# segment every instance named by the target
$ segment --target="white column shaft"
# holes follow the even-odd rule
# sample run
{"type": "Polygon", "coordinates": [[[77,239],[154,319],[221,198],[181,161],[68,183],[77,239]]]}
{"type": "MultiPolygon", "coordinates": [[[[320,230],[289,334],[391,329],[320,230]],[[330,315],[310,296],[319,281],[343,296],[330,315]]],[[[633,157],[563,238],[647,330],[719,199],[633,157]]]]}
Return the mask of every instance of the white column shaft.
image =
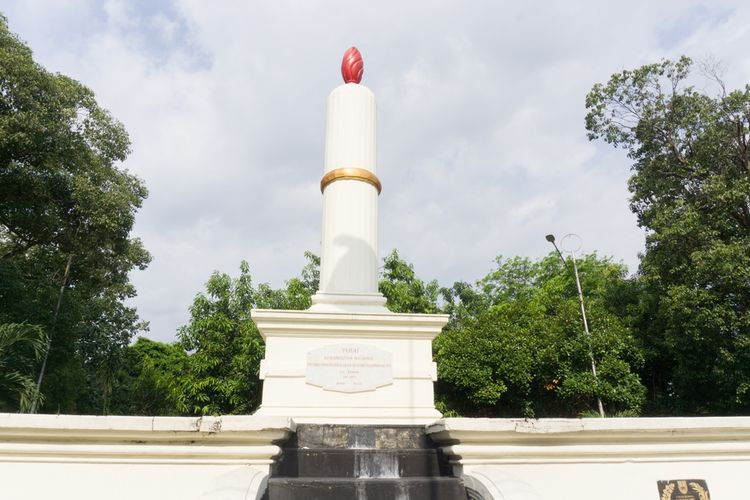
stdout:
{"type": "Polygon", "coordinates": [[[377,271],[378,260],[377,253],[377,236],[378,194],[375,187],[365,182],[353,180],[340,180],[332,183],[326,188],[323,199],[323,218],[320,293],[374,294],[378,292],[377,271]]]}
{"type": "Polygon", "coordinates": [[[325,154],[324,168],[326,172],[339,168],[354,167],[366,169],[374,173],[376,172],[376,131],[377,125],[375,96],[367,87],[357,84],[344,84],[333,90],[327,100],[325,154]]]}
{"type": "MultiPolygon", "coordinates": [[[[334,296],[357,295],[378,295],[378,190],[371,184],[362,180],[340,179],[332,182],[324,189],[323,198],[322,237],[320,287],[315,303],[336,303],[339,299],[334,296]]],[[[344,84],[333,90],[327,101],[325,156],[324,169],[325,173],[344,168],[363,169],[376,174],[376,105],[373,93],[364,86],[356,84],[344,84]]],[[[377,299],[378,304],[382,304],[382,299],[377,299]]]]}

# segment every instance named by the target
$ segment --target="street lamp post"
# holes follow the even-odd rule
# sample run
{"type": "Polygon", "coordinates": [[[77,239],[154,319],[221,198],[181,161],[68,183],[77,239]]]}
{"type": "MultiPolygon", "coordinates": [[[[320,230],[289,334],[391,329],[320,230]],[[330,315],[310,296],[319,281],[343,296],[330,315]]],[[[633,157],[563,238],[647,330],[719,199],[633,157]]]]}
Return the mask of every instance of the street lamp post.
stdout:
{"type": "MultiPolygon", "coordinates": [[[[584,300],[577,267],[575,252],[577,249],[569,250],[573,266],[573,276],[576,283],[579,303],[583,320],[584,329],[589,342],[589,354],[592,372],[595,380],[598,380],[596,364],[591,344],[591,336],[588,325],[584,304],[584,300]]],[[[566,261],[556,244],[554,235],[548,234],[545,239],[553,245],[565,267],[570,270],[566,261]]],[[[605,418],[605,415],[601,398],[597,395],[598,408],[601,418],[605,418]]],[[[569,234],[562,238],[572,237],[577,235],[569,234]]]]}

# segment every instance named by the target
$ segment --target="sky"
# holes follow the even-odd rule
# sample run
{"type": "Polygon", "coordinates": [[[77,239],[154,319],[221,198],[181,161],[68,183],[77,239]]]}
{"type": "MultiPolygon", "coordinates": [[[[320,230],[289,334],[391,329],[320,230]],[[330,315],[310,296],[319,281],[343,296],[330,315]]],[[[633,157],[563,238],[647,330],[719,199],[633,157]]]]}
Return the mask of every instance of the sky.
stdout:
{"type": "Polygon", "coordinates": [[[645,236],[628,206],[630,165],[625,152],[586,138],[584,97],[594,83],[606,82],[613,73],[681,55],[719,63],[728,89],[744,86],[750,79],[750,2],[677,0],[613,2],[568,0],[539,2],[335,1],[65,0],[3,0],[0,7],[12,30],[33,49],[35,60],[49,70],[71,76],[95,91],[97,101],[126,126],[132,140],[132,153],[122,166],[143,180],[150,194],[138,214],[134,231],[154,257],[148,269],[130,275],[139,295],[130,302],[150,325],[149,338],[172,342],[179,326],[188,323],[190,305],[214,270],[238,275],[240,261],[248,260],[254,281],[279,286],[302,270],[305,250],[320,253],[321,191],[326,95],[341,83],[340,60],[347,47],[358,46],[364,58],[364,83],[378,99],[378,175],[384,187],[380,199],[380,257],[396,248],[422,278],[449,285],[456,281],[474,282],[492,270],[496,256],[539,258],[552,250],[544,235],[580,234],[584,251],[608,256],[636,271],[645,236]]]}

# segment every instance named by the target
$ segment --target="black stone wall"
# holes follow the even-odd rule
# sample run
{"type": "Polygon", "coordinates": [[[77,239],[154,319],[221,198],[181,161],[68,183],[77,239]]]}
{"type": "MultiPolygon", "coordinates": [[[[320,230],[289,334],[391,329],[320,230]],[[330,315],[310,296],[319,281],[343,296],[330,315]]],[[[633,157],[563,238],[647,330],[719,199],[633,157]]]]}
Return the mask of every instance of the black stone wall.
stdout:
{"type": "Polygon", "coordinates": [[[467,500],[467,493],[460,479],[451,476],[450,467],[440,451],[424,432],[424,428],[408,426],[397,427],[327,425],[298,425],[295,435],[283,446],[283,451],[272,469],[266,494],[267,500],[328,500],[339,499],[376,500],[383,499],[414,500],[467,500]]]}

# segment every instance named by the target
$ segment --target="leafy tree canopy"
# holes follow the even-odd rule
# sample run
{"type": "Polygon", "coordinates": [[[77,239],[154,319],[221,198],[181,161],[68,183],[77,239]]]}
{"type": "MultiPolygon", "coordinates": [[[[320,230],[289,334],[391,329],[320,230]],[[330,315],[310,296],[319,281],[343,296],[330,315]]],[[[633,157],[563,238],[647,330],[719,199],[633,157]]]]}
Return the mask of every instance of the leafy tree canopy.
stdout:
{"type": "Polygon", "coordinates": [[[97,104],[92,91],[67,76],[50,73],[33,61],[31,50],[9,31],[5,18],[0,17],[0,323],[26,323],[40,326],[48,338],[47,356],[36,369],[43,371],[42,384],[48,411],[106,411],[112,380],[123,351],[136,331],[144,328],[134,310],[122,302],[136,293],[127,276],[133,268],[144,268],[151,258],[138,240],[130,237],[135,215],[147,193],[141,181],[117,165],[129,154],[129,139],[123,126],[97,104]]]}
{"type": "Polygon", "coordinates": [[[435,355],[439,371],[438,397],[443,410],[469,416],[579,416],[595,412],[597,395],[604,401],[605,410],[611,415],[638,415],[646,393],[636,373],[643,360],[633,332],[607,302],[610,291],[626,278],[624,267],[592,255],[585,256],[579,265],[591,332],[590,338],[584,332],[574,279],[555,253],[537,262],[525,258],[497,259],[497,268],[480,281],[469,293],[464,283],[458,283],[452,295],[470,297],[469,307],[463,307],[455,302],[450,306],[459,316],[435,341],[435,355]],[[591,354],[597,362],[598,378],[594,377],[591,370],[591,354]]]}
{"type": "Polygon", "coordinates": [[[417,277],[412,265],[400,258],[396,249],[383,259],[384,263],[382,277],[379,282],[379,290],[387,299],[387,306],[392,312],[411,313],[439,313],[438,301],[440,288],[436,280],[426,283],[417,277]]]}
{"type": "Polygon", "coordinates": [[[590,139],[601,139],[615,146],[625,148],[633,162],[630,182],[631,206],[641,226],[647,229],[646,250],[641,262],[638,288],[641,301],[636,327],[647,348],[648,365],[643,376],[650,386],[650,409],[658,413],[701,414],[746,413],[750,408],[750,148],[750,86],[730,91],[710,72],[716,91],[712,96],[689,83],[696,80],[691,59],[684,57],[676,61],[664,61],[613,75],[606,84],[596,84],[588,95],[586,124],[590,139]]]}
{"type": "Polygon", "coordinates": [[[182,347],[189,353],[184,374],[174,382],[173,394],[178,411],[189,414],[221,414],[252,413],[260,403],[261,387],[258,377],[260,361],[264,356],[264,343],[250,315],[252,308],[287,309],[305,309],[311,306],[311,297],[317,289],[319,258],[306,251],[308,263],[303,269],[301,277],[289,280],[284,288],[274,289],[267,284],[253,285],[248,263],[241,262],[239,276],[235,278],[223,273],[214,272],[206,284],[206,291],[197,295],[190,309],[190,322],[181,328],[178,333],[182,347]]]}
{"type": "Polygon", "coordinates": [[[180,415],[181,411],[176,405],[175,383],[184,376],[187,369],[188,355],[179,343],[168,344],[154,341],[140,336],[135,343],[127,347],[118,371],[114,385],[110,412],[114,414],[155,416],[160,415],[180,415]]]}

